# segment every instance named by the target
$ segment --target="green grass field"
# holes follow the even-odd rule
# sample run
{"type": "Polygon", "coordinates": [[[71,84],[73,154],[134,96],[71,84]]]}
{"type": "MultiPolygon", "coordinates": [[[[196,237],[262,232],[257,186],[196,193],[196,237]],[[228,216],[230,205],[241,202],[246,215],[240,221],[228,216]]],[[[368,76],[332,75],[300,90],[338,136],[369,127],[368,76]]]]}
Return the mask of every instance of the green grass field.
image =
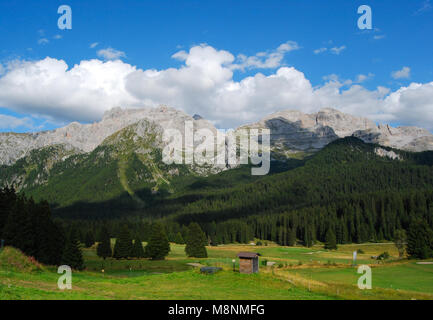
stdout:
{"type": "Polygon", "coordinates": [[[379,244],[341,245],[337,251],[325,251],[320,245],[311,248],[297,247],[282,247],[271,244],[267,246],[229,245],[208,248],[209,259],[193,259],[185,257],[184,246],[172,244],[170,254],[165,261],[135,260],[120,260],[108,259],[104,261],[96,256],[94,248],[83,250],[87,270],[80,272],[73,272],[73,289],[62,291],[56,286],[59,276],[54,267],[40,265],[10,248],[6,248],[0,254],[0,299],[183,299],[294,299],[433,299],[433,265],[418,265],[415,261],[397,260],[397,252],[392,244],[379,244]],[[262,255],[260,259],[275,262],[274,267],[266,267],[261,264],[259,274],[247,275],[232,271],[232,261],[239,251],[255,251],[262,255]],[[359,275],[356,268],[351,266],[352,251],[361,248],[366,253],[358,255],[358,264],[369,264],[372,268],[373,290],[360,290],[357,286],[359,275]],[[195,263],[222,267],[223,271],[213,275],[201,274],[197,268],[190,267],[187,263],[195,263]],[[378,264],[371,256],[379,254],[387,250],[391,255],[390,261],[378,264]]]}

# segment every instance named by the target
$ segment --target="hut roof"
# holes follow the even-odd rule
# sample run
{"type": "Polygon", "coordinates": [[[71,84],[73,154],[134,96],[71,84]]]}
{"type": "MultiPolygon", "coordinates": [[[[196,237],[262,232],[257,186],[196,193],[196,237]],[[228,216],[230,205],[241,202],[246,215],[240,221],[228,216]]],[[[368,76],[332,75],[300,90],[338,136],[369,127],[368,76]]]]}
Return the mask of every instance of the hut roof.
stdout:
{"type": "Polygon", "coordinates": [[[239,252],[237,255],[237,257],[241,258],[252,259],[257,257],[261,255],[259,253],[249,252],[239,252]]]}

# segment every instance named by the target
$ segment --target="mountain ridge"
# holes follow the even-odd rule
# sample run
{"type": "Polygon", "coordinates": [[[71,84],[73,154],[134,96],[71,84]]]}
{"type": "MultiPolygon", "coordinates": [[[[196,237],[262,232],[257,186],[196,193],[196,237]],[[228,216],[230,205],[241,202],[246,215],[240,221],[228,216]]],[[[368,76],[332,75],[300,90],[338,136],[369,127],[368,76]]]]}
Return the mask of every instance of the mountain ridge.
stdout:
{"type": "MultiPolygon", "coordinates": [[[[372,121],[366,118],[353,116],[331,108],[326,108],[314,113],[309,114],[294,110],[283,110],[269,115],[255,123],[240,126],[235,131],[247,128],[267,128],[271,130],[271,143],[275,149],[283,148],[286,155],[302,151],[315,152],[336,139],[353,135],[369,143],[376,143],[386,146],[415,152],[433,150],[433,134],[423,128],[404,126],[394,128],[389,125],[377,125],[372,121]]],[[[156,108],[130,109],[114,108],[105,112],[101,121],[90,124],[81,124],[77,122],[72,122],[66,126],[49,131],[44,131],[32,133],[0,133],[0,165],[11,165],[21,158],[29,154],[32,150],[60,144],[65,145],[65,148],[74,149],[81,152],[91,152],[109,136],[142,119],[146,119],[156,123],[163,128],[174,128],[183,131],[183,125],[185,121],[193,121],[194,129],[207,128],[213,132],[217,130],[211,123],[198,115],[190,116],[179,110],[162,105],[156,108]]]]}

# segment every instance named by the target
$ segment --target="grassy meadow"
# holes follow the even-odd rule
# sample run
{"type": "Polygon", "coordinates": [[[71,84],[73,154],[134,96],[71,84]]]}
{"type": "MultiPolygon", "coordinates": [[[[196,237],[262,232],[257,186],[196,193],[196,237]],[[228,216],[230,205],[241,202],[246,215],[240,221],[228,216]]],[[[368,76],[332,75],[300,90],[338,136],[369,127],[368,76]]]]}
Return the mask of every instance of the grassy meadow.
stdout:
{"type": "MultiPolygon", "coordinates": [[[[392,243],[373,244],[341,245],[337,251],[328,251],[317,245],[311,248],[297,247],[283,247],[272,244],[267,246],[229,245],[208,248],[208,259],[194,259],[186,257],[183,245],[171,244],[171,252],[165,261],[151,261],[146,259],[120,260],[108,259],[104,261],[97,256],[95,248],[83,249],[86,270],[79,272],[73,272],[72,290],[60,290],[57,286],[59,275],[54,267],[41,265],[11,248],[5,248],[0,254],[0,299],[192,299],[255,299],[259,300],[278,299],[433,299],[433,265],[419,264],[411,260],[399,260],[397,251],[392,243]],[[233,260],[239,251],[252,251],[260,253],[260,274],[249,275],[233,272],[233,260]],[[372,268],[372,290],[360,290],[357,286],[358,279],[361,275],[357,273],[357,268],[352,266],[352,251],[361,249],[364,253],[358,255],[358,264],[369,264],[372,268]],[[223,267],[221,272],[211,275],[200,274],[199,269],[188,263],[223,267]],[[371,258],[385,251],[391,255],[389,260],[379,262],[371,258]],[[263,261],[276,262],[273,266],[262,266],[263,261]]],[[[237,258],[234,266],[238,268],[237,258]]]]}

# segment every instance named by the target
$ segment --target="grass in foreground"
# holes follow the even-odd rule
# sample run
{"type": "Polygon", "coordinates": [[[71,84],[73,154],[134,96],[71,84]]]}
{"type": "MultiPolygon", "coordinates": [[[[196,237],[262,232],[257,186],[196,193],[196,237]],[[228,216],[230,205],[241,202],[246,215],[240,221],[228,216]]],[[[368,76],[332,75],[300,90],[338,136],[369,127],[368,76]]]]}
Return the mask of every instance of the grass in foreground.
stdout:
{"type": "Polygon", "coordinates": [[[57,288],[58,275],[54,267],[36,265],[34,261],[9,248],[0,253],[0,299],[192,299],[255,299],[259,300],[274,299],[433,299],[433,265],[418,265],[413,262],[397,260],[397,254],[392,244],[343,245],[336,251],[327,251],[318,245],[312,248],[268,246],[228,245],[208,248],[209,259],[192,259],[185,256],[184,246],[172,244],[169,256],[164,261],[134,260],[103,260],[96,256],[94,249],[84,249],[84,254],[87,270],[73,273],[73,290],[63,292],[57,288]],[[273,268],[260,265],[260,274],[246,275],[231,271],[233,259],[238,251],[256,251],[262,254],[261,260],[274,261],[278,263],[273,268]],[[356,285],[359,275],[354,267],[350,267],[352,251],[361,247],[366,254],[359,255],[359,263],[370,264],[373,268],[373,290],[359,290],[356,285]],[[204,275],[186,264],[192,262],[221,266],[225,270],[213,275],[204,275]],[[392,256],[390,263],[377,265],[375,260],[371,259],[371,255],[378,255],[384,251],[390,252],[392,256]]]}

